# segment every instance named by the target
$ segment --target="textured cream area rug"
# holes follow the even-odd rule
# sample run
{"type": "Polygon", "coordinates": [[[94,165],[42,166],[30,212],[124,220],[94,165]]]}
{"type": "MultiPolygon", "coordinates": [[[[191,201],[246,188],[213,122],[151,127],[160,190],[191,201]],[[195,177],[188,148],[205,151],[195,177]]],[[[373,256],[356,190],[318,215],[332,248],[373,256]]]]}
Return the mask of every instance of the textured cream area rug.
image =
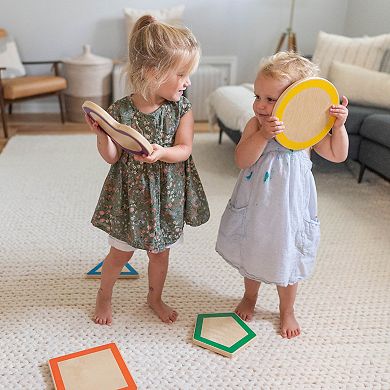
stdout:
{"type": "Polygon", "coordinates": [[[0,155],[0,238],[0,389],[52,389],[53,385],[47,363],[47,359],[115,341],[140,389],[389,389],[390,321],[390,185],[375,175],[367,173],[363,183],[357,185],[356,174],[342,164],[329,169],[319,164],[314,170],[318,188],[322,238],[315,275],[300,286],[295,310],[302,328],[302,336],[292,340],[282,339],[278,334],[278,301],[275,286],[262,286],[254,320],[250,325],[259,337],[231,360],[191,344],[196,313],[232,311],[243,294],[242,278],[214,252],[214,248],[219,220],[238,174],[233,162],[234,145],[226,138],[222,145],[217,145],[217,134],[196,134],[194,156],[209,199],[212,217],[203,227],[186,229],[184,244],[173,251],[164,298],[179,311],[179,320],[171,326],[161,323],[144,303],[147,292],[147,256],[141,252],[135,255],[134,266],[141,274],[140,280],[118,280],[113,297],[114,322],[111,327],[96,326],[91,320],[99,281],[84,279],[84,274],[102,260],[107,250],[106,236],[89,224],[108,167],[96,152],[95,138],[89,135],[47,136],[14,136],[0,155]]]}

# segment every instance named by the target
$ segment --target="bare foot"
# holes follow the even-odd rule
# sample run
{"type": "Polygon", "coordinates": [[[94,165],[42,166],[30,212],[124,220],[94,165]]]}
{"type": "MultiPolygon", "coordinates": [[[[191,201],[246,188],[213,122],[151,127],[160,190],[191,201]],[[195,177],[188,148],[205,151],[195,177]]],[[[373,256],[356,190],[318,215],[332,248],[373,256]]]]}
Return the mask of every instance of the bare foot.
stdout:
{"type": "Polygon", "coordinates": [[[251,321],[253,317],[257,298],[253,299],[247,298],[244,294],[244,296],[241,301],[238,305],[235,310],[235,312],[242,320],[247,321],[251,321]]]}
{"type": "Polygon", "coordinates": [[[280,314],[280,333],[283,338],[287,338],[290,339],[300,335],[300,328],[298,323],[295,317],[294,312],[293,310],[289,310],[287,311],[281,311],[280,314]]]}
{"type": "Polygon", "coordinates": [[[96,303],[95,314],[93,318],[93,319],[96,324],[105,325],[111,325],[112,323],[111,297],[111,295],[109,296],[105,296],[102,289],[100,288],[99,288],[96,299],[96,303]]]}
{"type": "Polygon", "coordinates": [[[163,302],[161,299],[156,301],[155,300],[151,300],[148,295],[147,302],[149,306],[161,320],[165,323],[172,323],[176,321],[178,316],[178,313],[172,308],[163,302]]]}

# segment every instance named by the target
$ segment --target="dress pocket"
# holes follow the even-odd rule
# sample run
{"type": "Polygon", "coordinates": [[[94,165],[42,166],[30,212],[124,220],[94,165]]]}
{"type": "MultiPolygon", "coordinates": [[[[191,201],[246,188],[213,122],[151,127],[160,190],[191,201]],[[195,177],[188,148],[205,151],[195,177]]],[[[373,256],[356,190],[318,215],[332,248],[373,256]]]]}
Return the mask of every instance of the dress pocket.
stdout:
{"type": "Polygon", "coordinates": [[[231,200],[229,200],[228,204],[223,214],[221,219],[219,233],[225,236],[225,237],[229,237],[234,238],[234,237],[239,238],[243,236],[245,232],[245,228],[244,223],[247,207],[237,208],[232,205],[231,200]]]}
{"type": "Polygon", "coordinates": [[[297,233],[299,238],[297,244],[298,249],[303,255],[312,257],[316,255],[320,239],[320,222],[317,220],[319,219],[311,220],[304,219],[303,224],[303,230],[297,233]]]}
{"type": "Polygon", "coordinates": [[[229,203],[231,204],[233,208],[237,210],[241,210],[242,208],[247,207],[250,201],[253,186],[256,181],[256,173],[253,165],[250,167],[241,171],[240,175],[238,179],[229,203]]]}

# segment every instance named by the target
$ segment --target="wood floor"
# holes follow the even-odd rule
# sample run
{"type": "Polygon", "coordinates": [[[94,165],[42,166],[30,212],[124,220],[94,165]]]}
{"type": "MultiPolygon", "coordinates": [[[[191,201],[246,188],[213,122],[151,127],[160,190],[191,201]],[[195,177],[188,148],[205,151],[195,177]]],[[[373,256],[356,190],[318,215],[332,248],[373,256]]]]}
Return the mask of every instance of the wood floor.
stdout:
{"type": "MultiPolygon", "coordinates": [[[[35,135],[38,134],[73,134],[88,133],[89,131],[88,126],[84,123],[67,122],[63,125],[58,114],[13,114],[8,117],[8,127],[9,137],[19,134],[35,135]]],[[[206,132],[211,131],[207,122],[195,122],[195,132],[206,132]]],[[[3,150],[8,140],[5,139],[3,133],[1,125],[0,128],[0,152],[3,150]]],[[[218,129],[213,129],[213,131],[218,131],[218,129]]]]}

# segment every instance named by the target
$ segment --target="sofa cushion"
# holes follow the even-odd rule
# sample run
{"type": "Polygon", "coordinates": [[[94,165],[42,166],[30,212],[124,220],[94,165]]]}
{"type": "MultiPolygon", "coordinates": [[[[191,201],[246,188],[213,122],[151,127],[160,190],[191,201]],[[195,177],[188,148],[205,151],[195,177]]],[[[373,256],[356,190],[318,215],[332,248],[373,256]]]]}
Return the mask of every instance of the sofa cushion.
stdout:
{"type": "Polygon", "coordinates": [[[321,77],[328,78],[329,69],[331,64],[334,60],[363,67],[372,70],[379,70],[386,49],[390,49],[390,34],[384,34],[372,37],[365,36],[353,38],[334,34],[330,34],[320,31],[317,40],[315,50],[313,54],[313,62],[317,63],[320,67],[321,73],[321,77]]]}
{"type": "Polygon", "coordinates": [[[10,99],[12,100],[17,99],[60,91],[66,88],[66,79],[62,77],[52,76],[26,76],[12,79],[3,80],[4,91],[4,95],[5,99],[10,99]]]}
{"type": "Polygon", "coordinates": [[[390,154],[389,149],[385,147],[367,139],[362,139],[361,144],[359,151],[359,162],[366,165],[371,169],[385,177],[385,178],[390,179],[390,154]]]}
{"type": "Polygon", "coordinates": [[[379,71],[382,72],[390,73],[390,49],[387,49],[384,54],[382,59],[379,71]]]}
{"type": "Polygon", "coordinates": [[[213,91],[206,100],[208,113],[209,123],[213,125],[217,122],[217,118],[221,120],[226,127],[235,130],[243,131],[247,123],[254,115],[252,107],[254,99],[253,84],[244,84],[242,85],[234,85],[222,86],[213,91]]]}
{"type": "Polygon", "coordinates": [[[360,132],[361,136],[368,139],[390,148],[390,114],[373,114],[366,117],[363,122],[360,132]]]}
{"type": "Polygon", "coordinates": [[[361,136],[357,134],[352,134],[350,135],[349,136],[349,141],[348,158],[352,160],[356,161],[358,160],[360,144],[361,142],[361,136]]]}
{"type": "Polygon", "coordinates": [[[361,126],[363,122],[366,117],[372,114],[385,114],[390,115],[390,110],[383,109],[379,108],[351,104],[348,106],[349,114],[346,123],[346,127],[348,134],[359,134],[361,126]]]}
{"type": "Polygon", "coordinates": [[[386,108],[390,109],[390,74],[385,72],[381,72],[367,69],[359,66],[334,61],[330,67],[329,76],[329,80],[334,83],[339,93],[348,97],[351,102],[371,106],[386,108]]]}

